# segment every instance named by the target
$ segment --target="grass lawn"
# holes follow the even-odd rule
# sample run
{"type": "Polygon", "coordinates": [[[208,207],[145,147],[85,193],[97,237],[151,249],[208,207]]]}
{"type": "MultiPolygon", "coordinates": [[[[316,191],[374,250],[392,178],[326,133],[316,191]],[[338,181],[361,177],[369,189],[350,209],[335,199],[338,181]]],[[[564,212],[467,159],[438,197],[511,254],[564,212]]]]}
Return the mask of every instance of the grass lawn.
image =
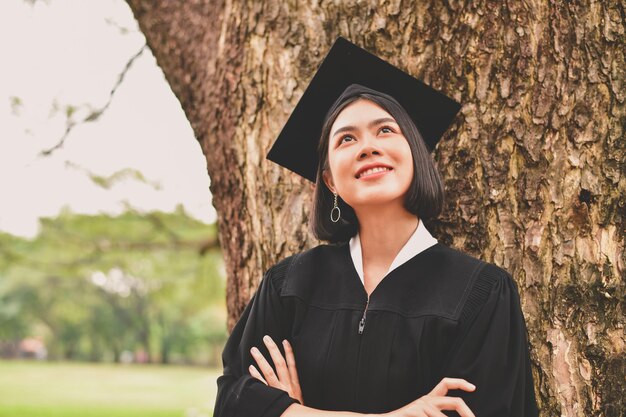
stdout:
{"type": "Polygon", "coordinates": [[[124,365],[53,362],[0,361],[0,417],[153,417],[211,417],[217,389],[215,380],[222,370],[202,368],[150,365],[124,365]]]}

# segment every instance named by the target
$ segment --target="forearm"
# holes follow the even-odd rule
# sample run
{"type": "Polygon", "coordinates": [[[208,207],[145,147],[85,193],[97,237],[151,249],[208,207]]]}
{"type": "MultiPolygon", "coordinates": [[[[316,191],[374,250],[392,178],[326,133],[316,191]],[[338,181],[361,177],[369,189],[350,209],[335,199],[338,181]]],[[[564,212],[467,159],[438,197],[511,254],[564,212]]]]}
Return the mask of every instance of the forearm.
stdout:
{"type": "Polygon", "coordinates": [[[304,406],[303,405],[294,403],[287,408],[280,417],[374,417],[389,416],[389,414],[367,414],[344,411],[329,411],[316,409],[304,406]]]}

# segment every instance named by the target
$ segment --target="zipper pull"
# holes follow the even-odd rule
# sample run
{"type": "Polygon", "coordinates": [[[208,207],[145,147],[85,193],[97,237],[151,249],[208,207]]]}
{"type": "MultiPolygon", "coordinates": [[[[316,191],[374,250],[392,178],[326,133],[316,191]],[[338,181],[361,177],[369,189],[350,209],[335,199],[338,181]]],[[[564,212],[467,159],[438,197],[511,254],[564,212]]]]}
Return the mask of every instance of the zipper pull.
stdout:
{"type": "Polygon", "coordinates": [[[365,325],[366,313],[369,303],[369,294],[368,297],[365,309],[362,317],[359,323],[358,334],[362,334],[364,330],[365,325]]]}
{"type": "Polygon", "coordinates": [[[358,334],[362,334],[364,330],[365,324],[365,313],[364,315],[361,319],[359,323],[359,325],[358,334]]]}

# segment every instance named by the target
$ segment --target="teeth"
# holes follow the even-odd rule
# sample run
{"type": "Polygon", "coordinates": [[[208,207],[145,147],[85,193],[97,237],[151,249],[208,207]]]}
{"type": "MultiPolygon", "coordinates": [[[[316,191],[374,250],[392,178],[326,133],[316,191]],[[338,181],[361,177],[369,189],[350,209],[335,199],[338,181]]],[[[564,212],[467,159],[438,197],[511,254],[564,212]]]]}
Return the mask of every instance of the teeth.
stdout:
{"type": "Polygon", "coordinates": [[[362,173],[359,174],[359,178],[364,176],[379,172],[391,170],[389,168],[383,167],[375,167],[362,172],[362,173]]]}

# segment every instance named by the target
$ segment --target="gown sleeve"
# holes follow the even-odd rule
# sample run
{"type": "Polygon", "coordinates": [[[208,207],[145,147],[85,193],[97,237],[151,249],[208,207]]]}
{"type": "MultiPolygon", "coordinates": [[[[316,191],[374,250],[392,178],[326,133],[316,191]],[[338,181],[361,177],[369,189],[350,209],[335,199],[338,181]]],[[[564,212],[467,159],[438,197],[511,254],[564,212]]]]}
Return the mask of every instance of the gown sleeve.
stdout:
{"type": "MultiPolygon", "coordinates": [[[[446,395],[461,397],[477,417],[538,417],[538,411],[535,398],[526,327],[515,282],[505,270],[493,264],[486,264],[480,273],[469,295],[460,317],[460,333],[445,362],[442,377],[463,378],[476,386],[475,391],[452,390],[446,395]]],[[[458,416],[457,411],[443,411],[448,416],[458,416]]]]}
{"type": "Polygon", "coordinates": [[[259,368],[250,352],[251,346],[256,346],[276,371],[269,353],[262,340],[263,336],[267,334],[275,341],[284,357],[284,352],[281,341],[287,337],[287,313],[280,296],[279,289],[283,282],[288,264],[286,259],[275,265],[266,272],[258,288],[239,319],[227,341],[222,354],[224,373],[216,379],[218,388],[213,417],[278,417],[292,404],[299,401],[290,397],[286,391],[266,385],[249,374],[248,367],[252,364],[259,368]]]}

